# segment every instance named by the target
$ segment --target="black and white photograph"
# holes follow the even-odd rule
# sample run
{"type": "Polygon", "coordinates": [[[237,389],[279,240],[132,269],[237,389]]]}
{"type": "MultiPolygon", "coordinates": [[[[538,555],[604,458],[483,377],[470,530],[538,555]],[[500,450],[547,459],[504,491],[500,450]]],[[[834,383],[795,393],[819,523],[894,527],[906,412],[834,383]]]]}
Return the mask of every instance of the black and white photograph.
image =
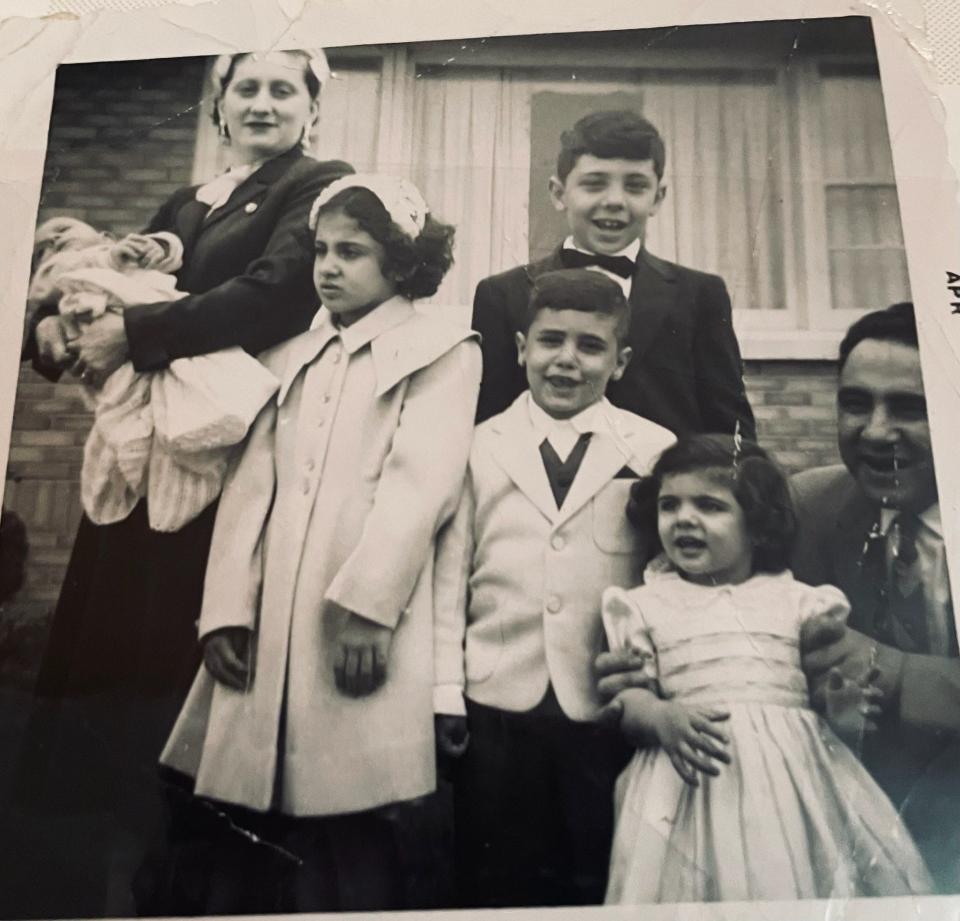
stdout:
{"type": "Polygon", "coordinates": [[[0,538],[0,918],[159,917],[901,899],[960,894],[960,663],[947,548],[956,532],[945,497],[943,407],[950,301],[960,301],[960,265],[931,264],[915,219],[917,172],[902,152],[930,130],[929,112],[903,102],[909,79],[887,64],[891,25],[878,14],[719,22],[590,26],[440,35],[364,44],[304,28],[291,40],[146,54],[134,48],[55,66],[38,199],[16,257],[2,256],[21,312],[0,538]]]}

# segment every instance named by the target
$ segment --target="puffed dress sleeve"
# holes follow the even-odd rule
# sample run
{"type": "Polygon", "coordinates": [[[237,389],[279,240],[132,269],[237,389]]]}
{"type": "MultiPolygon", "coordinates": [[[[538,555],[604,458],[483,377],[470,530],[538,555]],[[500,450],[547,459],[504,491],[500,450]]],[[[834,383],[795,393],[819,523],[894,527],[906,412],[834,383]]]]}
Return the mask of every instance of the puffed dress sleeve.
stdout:
{"type": "Polygon", "coordinates": [[[643,656],[643,670],[647,678],[653,682],[657,682],[658,674],[656,659],[656,651],[649,627],[638,602],[639,591],[612,586],[606,589],[602,597],[601,611],[604,628],[610,650],[614,652],[631,650],[643,656]]]}
{"type": "Polygon", "coordinates": [[[813,618],[824,616],[845,623],[850,612],[850,605],[844,593],[832,585],[809,586],[798,583],[804,587],[799,599],[798,608],[799,622],[801,626],[813,618]]]}

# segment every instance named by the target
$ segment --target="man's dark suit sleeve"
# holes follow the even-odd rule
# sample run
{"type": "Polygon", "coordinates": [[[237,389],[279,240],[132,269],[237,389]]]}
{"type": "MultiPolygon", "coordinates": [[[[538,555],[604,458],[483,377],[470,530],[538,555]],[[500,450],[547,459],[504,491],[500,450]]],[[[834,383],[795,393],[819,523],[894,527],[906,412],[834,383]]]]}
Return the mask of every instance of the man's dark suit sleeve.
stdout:
{"type": "Polygon", "coordinates": [[[741,436],[752,440],[756,440],[756,425],[743,382],[743,364],[738,343],[733,328],[731,303],[724,281],[719,276],[707,276],[698,291],[697,327],[694,344],[697,396],[704,432],[732,434],[739,420],[741,436]]]}
{"type": "Polygon", "coordinates": [[[476,421],[481,422],[505,410],[525,388],[526,382],[517,362],[516,329],[510,308],[510,290],[499,277],[483,279],[477,286],[473,305],[472,328],[480,333],[483,366],[476,421]]]}
{"type": "Polygon", "coordinates": [[[174,359],[209,353],[237,345],[253,352],[261,351],[307,328],[310,317],[304,313],[315,311],[317,304],[310,268],[314,257],[307,244],[307,219],[312,203],[327,184],[352,170],[347,164],[334,161],[317,165],[291,188],[263,253],[236,276],[204,293],[191,295],[174,302],[135,306],[124,312],[131,360],[138,371],[163,370],[174,359]]]}

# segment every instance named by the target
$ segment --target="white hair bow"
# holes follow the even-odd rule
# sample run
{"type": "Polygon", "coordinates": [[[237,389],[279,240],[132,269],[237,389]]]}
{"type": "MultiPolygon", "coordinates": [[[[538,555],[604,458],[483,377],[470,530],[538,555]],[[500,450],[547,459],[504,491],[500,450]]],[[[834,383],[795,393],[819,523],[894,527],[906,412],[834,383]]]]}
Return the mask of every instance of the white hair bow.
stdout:
{"type": "Polygon", "coordinates": [[[393,222],[415,241],[423,230],[429,210],[427,203],[418,189],[408,179],[379,174],[351,174],[338,179],[325,188],[314,202],[309,217],[309,228],[315,231],[320,209],[336,195],[348,188],[366,188],[380,200],[393,222]]]}

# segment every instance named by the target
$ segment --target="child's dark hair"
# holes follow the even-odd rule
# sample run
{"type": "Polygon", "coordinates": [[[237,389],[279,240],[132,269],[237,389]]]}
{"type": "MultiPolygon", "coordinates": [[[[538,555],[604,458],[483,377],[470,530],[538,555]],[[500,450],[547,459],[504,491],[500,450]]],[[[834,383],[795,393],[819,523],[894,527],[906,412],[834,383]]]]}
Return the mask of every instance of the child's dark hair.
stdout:
{"type": "Polygon", "coordinates": [[[602,273],[589,269],[561,269],[539,275],[534,280],[521,331],[526,334],[536,315],[541,309],[564,310],[575,310],[612,316],[617,319],[616,334],[618,346],[623,344],[629,331],[631,314],[629,304],[620,285],[602,273]]]}
{"type": "Polygon", "coordinates": [[[382,270],[384,276],[397,279],[397,293],[410,299],[424,298],[435,294],[444,276],[453,263],[454,227],[440,222],[427,215],[423,229],[415,241],[394,222],[380,199],[369,189],[358,185],[344,189],[333,196],[317,211],[317,216],[339,211],[356,221],[358,225],[384,248],[385,255],[382,270]]]}
{"type": "Polygon", "coordinates": [[[564,182],[581,156],[590,155],[605,159],[652,160],[657,179],[662,179],[666,160],[666,154],[664,142],[655,126],[636,112],[630,110],[597,111],[587,115],[576,122],[572,129],[563,132],[561,136],[561,148],[557,162],[557,178],[564,182]]]}
{"type": "Polygon", "coordinates": [[[661,454],[649,475],[633,485],[626,515],[640,532],[653,554],[663,552],[657,529],[657,511],[658,499],[664,478],[669,475],[704,471],[730,489],[742,509],[753,552],[753,572],[780,573],[788,567],[796,529],[796,517],[785,476],[767,453],[755,443],[743,440],[737,450],[733,436],[712,434],[694,436],[682,439],[661,454]]]}

